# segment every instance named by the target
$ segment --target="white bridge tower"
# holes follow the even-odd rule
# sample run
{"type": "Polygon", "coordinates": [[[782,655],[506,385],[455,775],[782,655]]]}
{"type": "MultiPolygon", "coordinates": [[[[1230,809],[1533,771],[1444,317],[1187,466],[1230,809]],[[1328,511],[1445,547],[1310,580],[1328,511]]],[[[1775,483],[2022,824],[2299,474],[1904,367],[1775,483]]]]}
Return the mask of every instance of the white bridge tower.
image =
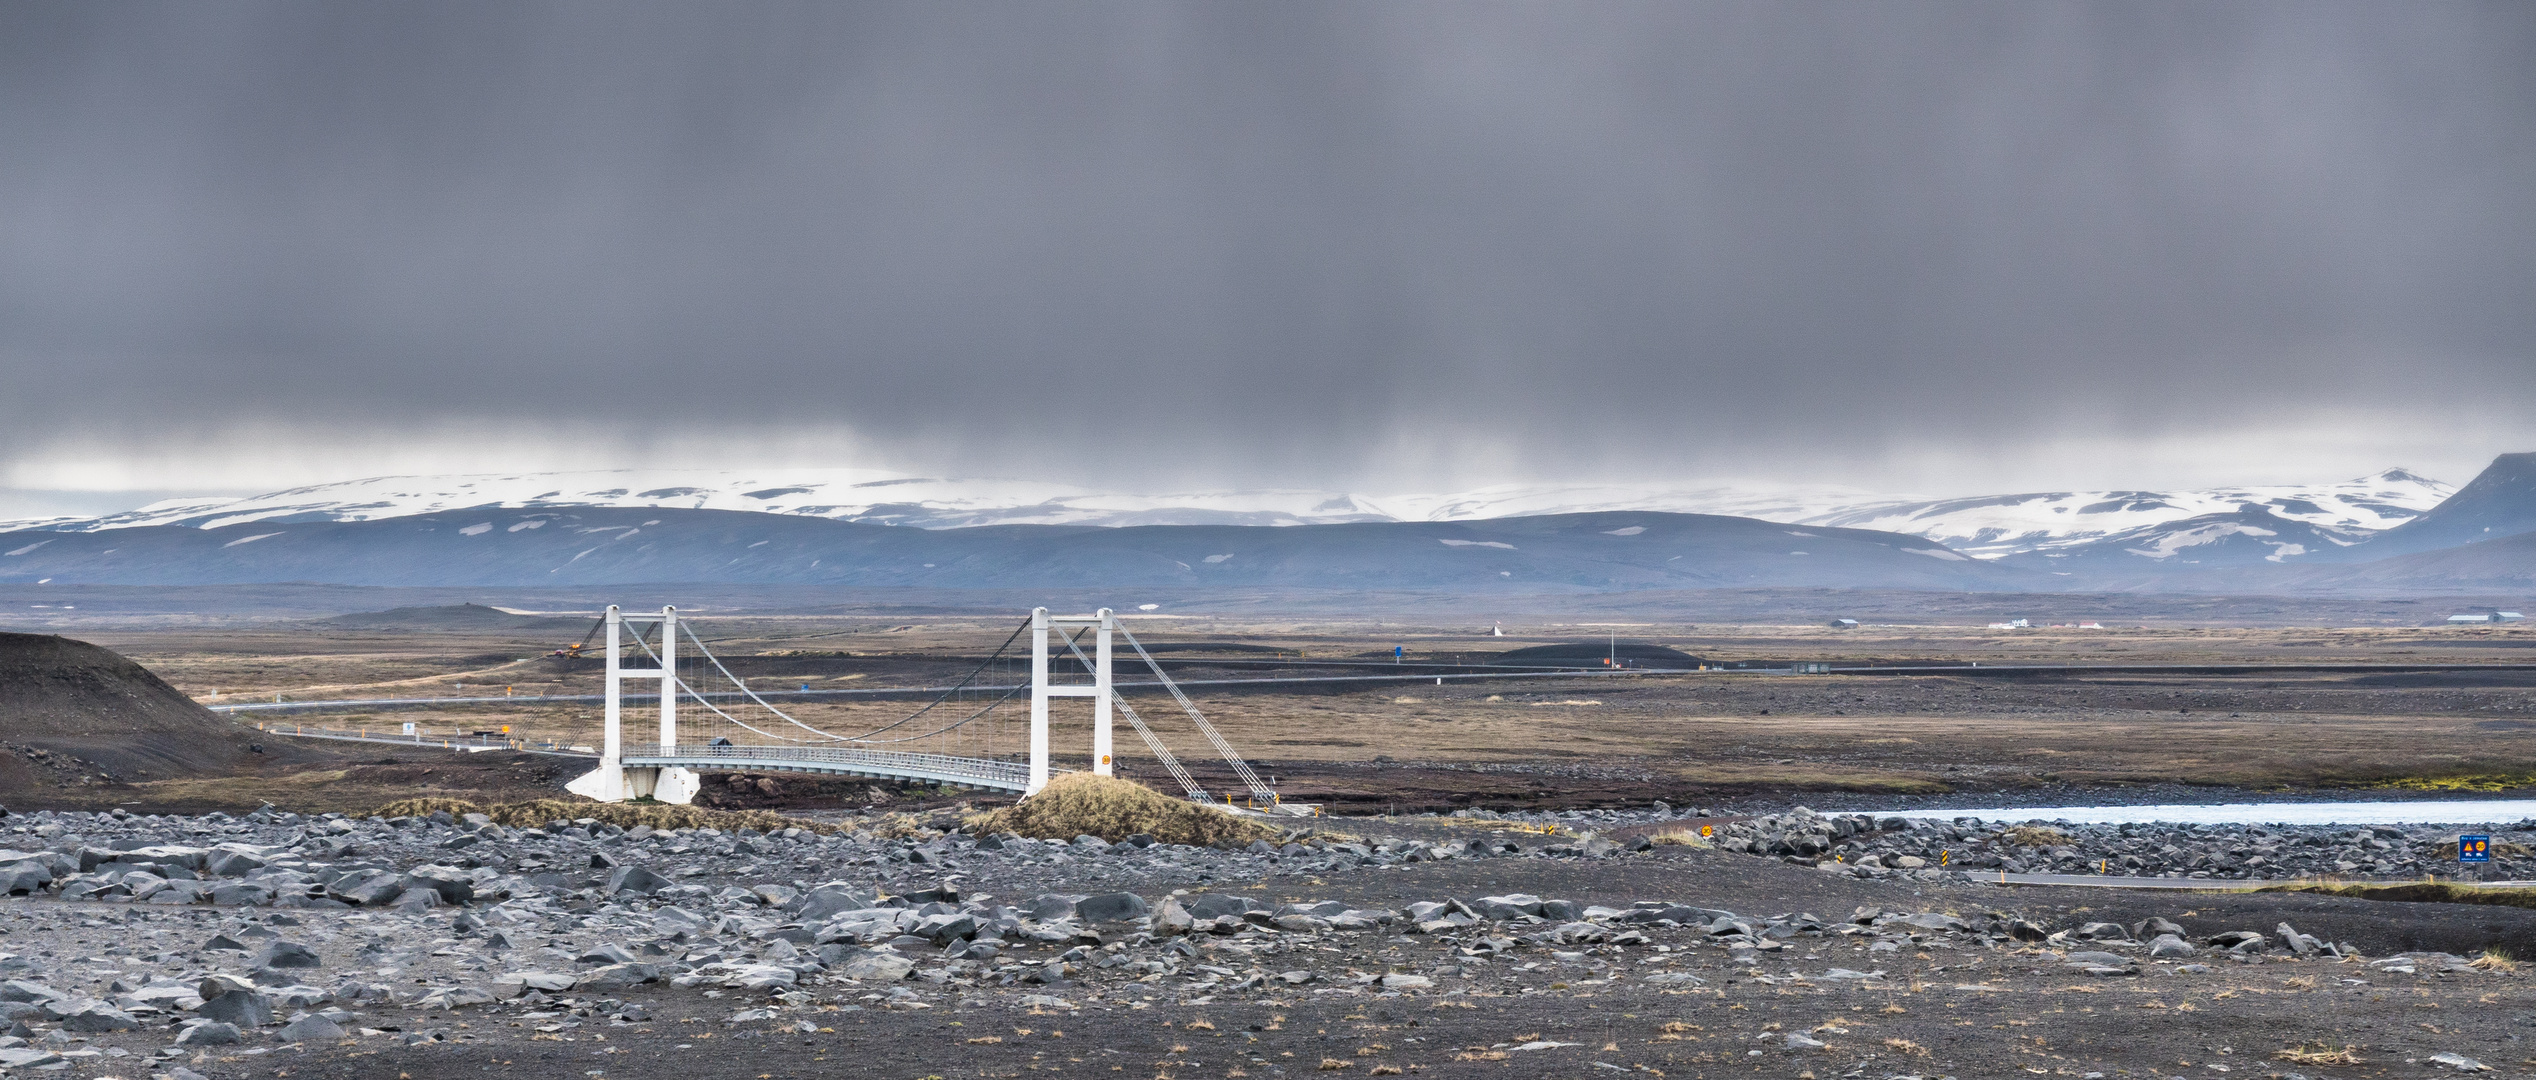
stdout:
{"type": "Polygon", "coordinates": [[[941,750],[904,745],[965,729],[996,704],[933,731],[880,738],[966,690],[995,689],[1006,702],[1021,687],[972,688],[972,679],[1010,656],[1010,638],[961,682],[915,713],[861,735],[839,735],[816,728],[777,709],[724,666],[702,639],[680,626],[676,607],[633,617],[611,604],[602,619],[606,633],[604,729],[598,767],[566,785],[574,793],[607,803],[646,798],[674,804],[690,803],[702,788],[694,769],[761,768],[1036,795],[1053,775],[1050,702],[1061,697],[1089,698],[1093,707],[1089,769],[1093,775],[1115,776],[1113,718],[1122,715],[1194,802],[1213,801],[1133,707],[1116,694],[1113,642],[1120,641],[1153,670],[1154,676],[1249,790],[1252,809],[1293,814],[1311,809],[1281,802],[1113,612],[1106,607],[1087,615],[1053,615],[1043,606],[1030,613],[1030,708],[1026,764],[987,727],[982,749],[975,735],[941,750]],[[707,664],[735,686],[740,695],[812,737],[805,739],[759,729],[718,708],[678,676],[682,632],[707,664]],[[780,743],[734,745],[727,737],[680,745],[678,727],[679,697],[688,693],[725,722],[780,743]],[[659,742],[627,746],[623,737],[623,684],[658,679],[660,715],[659,742]],[[1091,676],[1089,683],[1055,683],[1051,661],[1070,661],[1091,676]],[[625,667],[626,627],[637,627],[631,642],[656,666],[625,667]],[[647,630],[659,627],[656,648],[647,630]]]}
{"type": "MultiPolygon", "coordinates": [[[[1053,697],[1090,697],[1095,705],[1091,761],[1093,773],[1105,776],[1113,775],[1112,723],[1115,698],[1113,674],[1113,636],[1118,620],[1111,609],[1103,608],[1089,616],[1053,616],[1042,606],[1031,611],[1031,691],[1029,772],[1025,797],[1044,789],[1050,778],[1049,700],[1053,697]],[[1050,684],[1050,649],[1052,628],[1061,632],[1066,628],[1092,628],[1095,639],[1092,686],[1050,684]]],[[[1080,655],[1079,648],[1068,641],[1068,649],[1080,655]]]]}
{"type": "Polygon", "coordinates": [[[627,768],[623,766],[621,683],[627,677],[660,679],[660,745],[641,756],[665,756],[674,752],[677,744],[677,699],[680,688],[676,668],[678,624],[675,606],[665,606],[658,616],[626,617],[615,604],[605,611],[605,713],[599,767],[567,784],[568,791],[606,803],[649,797],[665,803],[689,804],[700,789],[700,781],[691,770],[679,767],[649,767],[627,768]],[[657,668],[623,668],[620,631],[627,622],[653,622],[661,628],[657,668]]]}

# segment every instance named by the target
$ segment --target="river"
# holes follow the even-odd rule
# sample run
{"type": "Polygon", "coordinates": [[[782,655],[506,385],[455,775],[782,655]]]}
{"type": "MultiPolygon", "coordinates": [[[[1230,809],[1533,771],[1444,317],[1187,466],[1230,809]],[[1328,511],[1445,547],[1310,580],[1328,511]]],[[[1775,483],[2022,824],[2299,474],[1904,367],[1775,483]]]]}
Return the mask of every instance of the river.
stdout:
{"type": "Polygon", "coordinates": [[[2432,800],[2249,803],[1934,809],[1881,812],[1877,816],[1948,820],[1965,817],[2006,821],[2064,821],[2077,824],[2177,823],[2205,824],[2384,825],[2511,823],[2536,817],[2536,799],[2438,799],[2432,800]]]}

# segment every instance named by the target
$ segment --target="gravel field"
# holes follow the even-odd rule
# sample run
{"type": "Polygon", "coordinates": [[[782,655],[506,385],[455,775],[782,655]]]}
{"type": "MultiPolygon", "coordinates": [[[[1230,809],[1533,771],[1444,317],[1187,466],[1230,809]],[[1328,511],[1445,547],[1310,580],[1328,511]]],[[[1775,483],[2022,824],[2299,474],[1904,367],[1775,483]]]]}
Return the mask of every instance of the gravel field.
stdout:
{"type": "MultiPolygon", "coordinates": [[[[2524,1073],[2528,982],[2501,953],[2536,946],[2536,912],[2510,908],[2388,904],[2313,895],[2000,889],[1900,872],[1862,877],[1750,854],[1517,832],[1471,819],[1342,820],[1275,852],[966,836],[894,817],[761,834],[561,824],[529,830],[446,818],[385,821],[265,813],[184,817],[42,813],[0,818],[0,871],[23,895],[4,901],[0,1068],[108,1076],[692,1076],[1346,1075],[1983,1076],[2028,1075],[2416,1075],[2455,1070],[2440,1055],[2524,1073]]],[[[1806,835],[1856,818],[1791,818],[1747,827],[1806,835]]]]}

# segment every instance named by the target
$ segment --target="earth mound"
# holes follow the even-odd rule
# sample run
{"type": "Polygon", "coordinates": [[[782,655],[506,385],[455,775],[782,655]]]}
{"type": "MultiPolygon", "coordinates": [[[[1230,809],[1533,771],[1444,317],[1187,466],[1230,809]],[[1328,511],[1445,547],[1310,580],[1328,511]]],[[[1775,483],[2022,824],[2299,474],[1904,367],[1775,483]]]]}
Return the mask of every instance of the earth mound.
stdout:
{"type": "Polygon", "coordinates": [[[1615,657],[1626,665],[1692,669],[1702,663],[1701,659],[1672,648],[1644,643],[1577,642],[1525,647],[1498,654],[1492,663],[1553,666],[1602,666],[1605,659],[1615,657]]]}
{"type": "Polygon", "coordinates": [[[251,746],[253,733],[203,708],[138,664],[106,648],[57,636],[0,632],[0,792],[20,793],[47,786],[78,786],[230,773],[259,755],[251,746]]]}
{"type": "Polygon", "coordinates": [[[1090,834],[1113,843],[1141,833],[1165,843],[1210,846],[1278,838],[1280,830],[1208,806],[1172,798],[1133,782],[1089,773],[1069,773],[1054,778],[1038,793],[1012,806],[968,818],[963,823],[974,833],[1010,832],[1037,839],[1067,840],[1090,834]]]}
{"type": "Polygon", "coordinates": [[[457,605],[403,607],[377,612],[353,613],[320,620],[324,625],[349,629],[480,631],[520,630],[549,632],[585,629],[592,620],[514,614],[494,607],[465,603],[457,605]]]}

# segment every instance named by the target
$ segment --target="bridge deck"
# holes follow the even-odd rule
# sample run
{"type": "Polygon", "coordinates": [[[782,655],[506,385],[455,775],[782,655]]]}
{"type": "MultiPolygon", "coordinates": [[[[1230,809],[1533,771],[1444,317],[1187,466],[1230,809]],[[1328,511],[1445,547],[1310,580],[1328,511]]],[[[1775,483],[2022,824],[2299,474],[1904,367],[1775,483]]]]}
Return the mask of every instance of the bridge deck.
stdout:
{"type": "Polygon", "coordinates": [[[921,753],[824,746],[820,747],[682,744],[668,746],[653,744],[624,746],[620,760],[625,767],[680,767],[703,770],[779,771],[917,781],[966,788],[1020,793],[1027,789],[1029,767],[1026,762],[921,753]]]}

